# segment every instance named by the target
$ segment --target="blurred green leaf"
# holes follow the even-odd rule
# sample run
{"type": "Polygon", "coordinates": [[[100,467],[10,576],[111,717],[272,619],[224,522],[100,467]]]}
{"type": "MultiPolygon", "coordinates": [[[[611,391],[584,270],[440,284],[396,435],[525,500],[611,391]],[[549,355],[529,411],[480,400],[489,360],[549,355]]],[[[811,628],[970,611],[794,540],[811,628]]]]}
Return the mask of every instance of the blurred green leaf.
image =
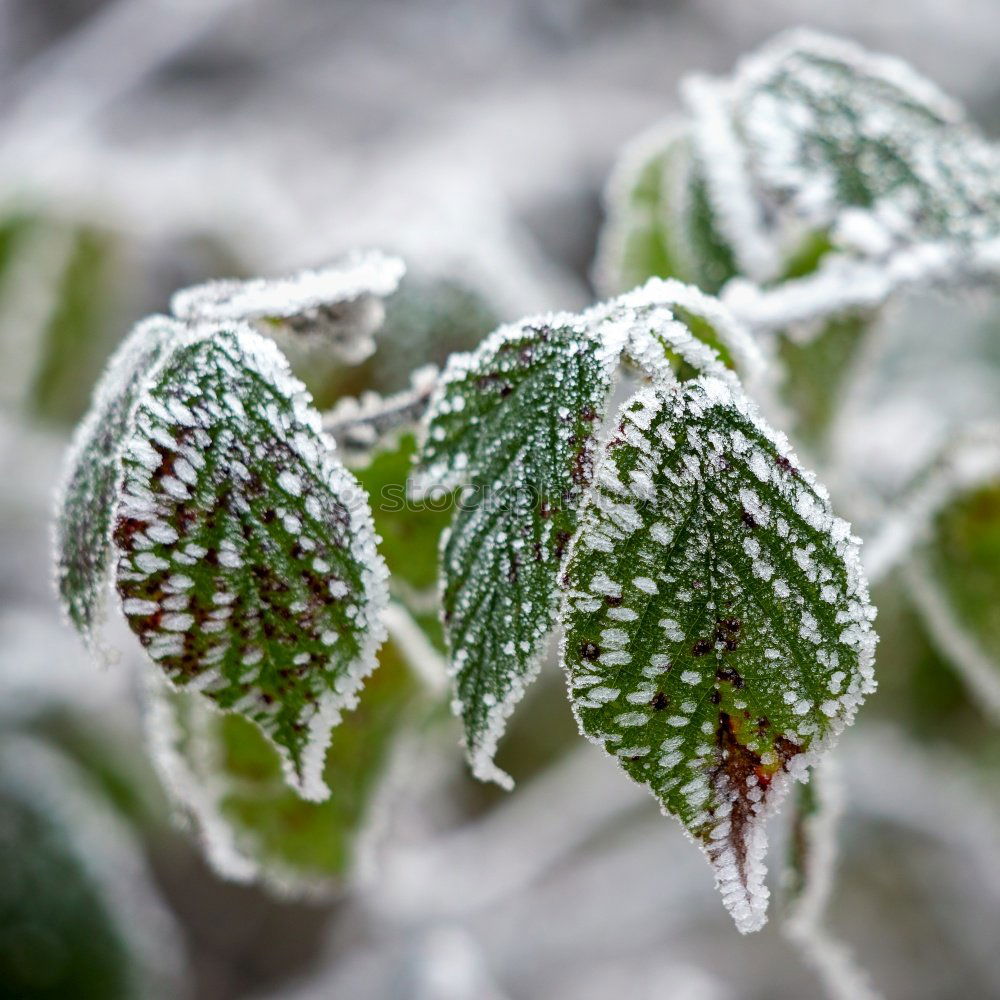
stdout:
{"type": "Polygon", "coordinates": [[[694,284],[707,292],[717,292],[736,271],[731,250],[720,236],[702,172],[698,166],[687,131],[672,129],[641,138],[624,154],[616,175],[611,180],[606,198],[608,218],[599,253],[597,267],[599,281],[605,292],[620,293],[645,282],[649,277],[671,277],[694,284]]]}
{"type": "Polygon", "coordinates": [[[827,320],[820,331],[809,339],[801,340],[786,336],[778,339],[778,356],[782,364],[781,395],[791,408],[795,438],[812,454],[821,458],[825,457],[826,437],[850,379],[860,348],[872,326],[870,317],[859,315],[844,315],[827,320]]]}
{"type": "Polygon", "coordinates": [[[324,802],[306,802],[284,784],[280,759],[258,729],[241,716],[217,714],[184,692],[163,692],[156,695],[168,716],[163,731],[151,734],[154,742],[167,740],[166,752],[154,746],[167,785],[183,809],[194,817],[209,857],[224,876],[263,881],[282,892],[306,896],[327,892],[345,884],[356,872],[379,798],[397,746],[418,731],[431,703],[395,641],[390,639],[381,649],[378,668],[361,693],[359,703],[333,731],[322,775],[332,794],[324,802]]]}
{"type": "Polygon", "coordinates": [[[39,367],[34,376],[29,403],[37,416],[61,423],[70,423],[79,418],[85,408],[89,389],[100,370],[114,337],[111,320],[116,306],[116,285],[122,265],[114,239],[109,233],[81,226],[72,235],[72,248],[53,294],[53,310],[44,330],[39,367]]]}
{"type": "Polygon", "coordinates": [[[405,603],[409,594],[425,596],[436,587],[438,566],[438,550],[441,536],[451,519],[455,504],[454,496],[447,494],[424,500],[412,500],[408,497],[407,484],[417,447],[414,432],[404,432],[393,448],[376,451],[366,466],[352,470],[369,497],[376,531],[381,538],[379,548],[390,571],[390,586],[394,595],[405,603]]]}
{"type": "Polygon", "coordinates": [[[67,831],[59,827],[31,798],[5,788],[0,791],[0,996],[30,1000],[73,998],[107,1000],[131,996],[128,948],[85,864],[72,847],[67,831]]]}

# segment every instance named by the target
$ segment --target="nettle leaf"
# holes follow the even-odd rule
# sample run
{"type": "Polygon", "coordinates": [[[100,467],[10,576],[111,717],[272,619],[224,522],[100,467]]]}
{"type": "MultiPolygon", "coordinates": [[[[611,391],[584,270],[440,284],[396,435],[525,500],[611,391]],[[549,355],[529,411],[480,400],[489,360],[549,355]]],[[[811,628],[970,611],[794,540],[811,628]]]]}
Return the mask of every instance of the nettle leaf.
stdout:
{"type": "Polygon", "coordinates": [[[697,370],[724,370],[715,351],[691,331],[696,317],[734,356],[752,363],[758,359],[753,343],[729,320],[719,303],[680,283],[653,281],[642,289],[578,315],[558,314],[500,328],[473,353],[453,357],[443,374],[427,416],[419,470],[411,485],[418,494],[467,486],[441,549],[441,601],[455,687],[454,711],[463,719],[468,757],[475,776],[511,787],[512,781],[492,760],[506,720],[536,673],[556,611],[558,572],[592,478],[597,434],[603,421],[617,363],[624,352],[642,371],[664,372],[673,362],[697,370]]]}
{"type": "Polygon", "coordinates": [[[306,798],[322,799],[329,793],[320,776],[329,734],[375,664],[375,653],[385,633],[379,617],[387,599],[384,564],[376,551],[371,517],[363,491],[337,460],[309,398],[274,344],[244,326],[202,325],[181,339],[150,379],[133,414],[134,431],[122,454],[123,480],[113,516],[118,589],[129,624],[161,671],[179,688],[199,691],[222,709],[237,712],[255,722],[280,751],[286,780],[306,798]]]}
{"type": "Polygon", "coordinates": [[[120,451],[130,431],[132,415],[146,376],[160,362],[176,339],[183,335],[184,326],[164,317],[153,317],[137,326],[116,352],[94,393],[91,409],[77,431],[68,456],[57,504],[55,527],[55,549],[57,584],[64,612],[92,648],[98,644],[94,631],[102,624],[109,585],[111,550],[111,514],[118,484],[120,451]]]}
{"type": "Polygon", "coordinates": [[[150,692],[147,726],[153,757],[166,788],[183,815],[190,817],[212,866],[224,877],[240,881],[260,881],[289,896],[326,895],[357,875],[366,857],[400,748],[410,739],[427,709],[426,691],[392,637],[380,650],[379,667],[361,692],[358,707],[335,728],[325,758],[323,776],[332,793],[324,802],[309,802],[296,795],[283,781],[280,760],[258,728],[240,716],[218,714],[197,696],[155,685],[150,692]]]}
{"type": "Polygon", "coordinates": [[[709,858],[725,903],[742,932],[756,930],[764,923],[768,894],[764,885],[765,817],[784,795],[789,777],[801,777],[873,689],[874,617],[851,528],[832,514],[826,493],[789,453],[786,440],[767,429],[737,388],[712,374],[642,389],[623,407],[583,513],[565,573],[563,664],[568,673],[573,708],[583,732],[613,755],[632,778],[648,786],[666,812],[676,816],[709,858]]]}
{"type": "Polygon", "coordinates": [[[381,300],[395,291],[406,268],[401,260],[376,251],[354,253],[325,268],[304,270],[287,277],[215,280],[176,292],[171,301],[171,311],[178,317],[190,321],[251,322],[263,333],[283,333],[320,342],[325,351],[332,349],[343,361],[354,364],[364,360],[375,350],[373,336],[386,314],[381,300]]]}

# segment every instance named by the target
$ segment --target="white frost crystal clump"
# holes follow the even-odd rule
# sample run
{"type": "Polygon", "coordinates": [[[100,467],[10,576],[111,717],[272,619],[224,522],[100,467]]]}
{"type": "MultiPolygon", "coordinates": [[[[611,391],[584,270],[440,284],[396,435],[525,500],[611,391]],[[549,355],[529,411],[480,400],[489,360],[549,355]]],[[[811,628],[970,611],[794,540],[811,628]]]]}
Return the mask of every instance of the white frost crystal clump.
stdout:
{"type": "Polygon", "coordinates": [[[250,321],[263,333],[273,333],[276,329],[320,339],[347,363],[358,363],[371,354],[375,346],[373,336],[384,319],[383,299],[395,291],[406,268],[399,258],[375,251],[353,253],[337,263],[318,269],[307,269],[286,277],[216,280],[179,291],[172,297],[171,310],[178,318],[190,321],[250,321]]]}

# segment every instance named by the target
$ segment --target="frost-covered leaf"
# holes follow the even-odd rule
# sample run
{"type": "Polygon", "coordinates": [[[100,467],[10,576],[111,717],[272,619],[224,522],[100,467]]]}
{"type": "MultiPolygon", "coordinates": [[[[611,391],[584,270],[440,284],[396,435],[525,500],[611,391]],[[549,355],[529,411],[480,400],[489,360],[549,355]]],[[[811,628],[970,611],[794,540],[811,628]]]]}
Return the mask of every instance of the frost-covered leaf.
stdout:
{"type": "Polygon", "coordinates": [[[711,335],[730,356],[752,370],[760,363],[756,347],[715,300],[679,282],[653,280],[640,289],[578,315],[558,314],[500,328],[473,353],[452,357],[430,406],[414,491],[427,496],[439,491],[467,486],[441,550],[442,612],[455,680],[454,710],[463,718],[468,757],[476,775],[509,787],[510,779],[492,760],[506,720],[536,672],[557,608],[557,575],[592,477],[596,435],[605,416],[615,368],[623,354],[645,374],[664,376],[674,365],[687,371],[713,371],[721,378],[733,378],[715,350],[692,330],[711,335]]]}
{"type": "Polygon", "coordinates": [[[799,950],[804,960],[814,968],[830,1000],[880,1000],[880,995],[873,987],[867,972],[859,966],[851,951],[826,928],[824,917],[834,880],[836,857],[836,830],[842,808],[843,789],[841,776],[832,759],[827,756],[814,768],[808,782],[795,787],[787,863],[784,875],[784,934],[799,950]]]}
{"type": "Polygon", "coordinates": [[[446,488],[470,484],[441,549],[443,615],[455,677],[455,711],[463,718],[469,760],[477,776],[509,785],[511,780],[491,763],[504,722],[535,673],[555,613],[555,582],[562,555],[576,525],[576,508],[591,477],[594,441],[610,390],[616,357],[579,317],[558,316],[498,330],[477,352],[452,358],[430,412],[422,458],[424,484],[446,488]]]}
{"type": "Polygon", "coordinates": [[[741,136],[750,182],[765,201],[764,208],[779,210],[768,223],[772,227],[801,225],[810,230],[831,231],[834,245],[878,256],[895,246],[939,238],[990,239],[997,233],[1000,192],[995,179],[997,152],[967,120],[962,108],[899,59],[869,53],[851,43],[805,31],[795,31],[780,37],[737,67],[728,97],[735,130],[741,136]]]}
{"type": "Polygon", "coordinates": [[[835,758],[827,757],[813,768],[808,781],[796,785],[791,802],[791,822],[787,848],[786,865],[782,880],[784,917],[787,925],[792,924],[792,936],[808,935],[820,927],[833,885],[836,860],[836,830],[842,810],[844,793],[843,780],[835,758]]]}
{"type": "Polygon", "coordinates": [[[782,278],[803,245],[826,240],[830,252],[815,259],[816,270],[777,286],[771,293],[745,288],[726,301],[750,324],[779,328],[846,308],[877,306],[900,285],[948,281],[995,273],[1000,222],[1000,186],[997,182],[998,152],[966,118],[962,108],[898,59],[868,53],[851,43],[804,30],[783,35],[740,63],[730,80],[691,79],[685,90],[696,148],[706,168],[708,191],[725,238],[735,251],[741,273],[759,283],[782,278]]]}
{"type": "Polygon", "coordinates": [[[330,266],[273,279],[217,280],[179,291],[172,297],[171,308],[174,315],[184,320],[222,322],[245,321],[254,323],[262,333],[282,331],[319,340],[332,347],[345,362],[358,363],[374,351],[373,333],[379,328],[384,316],[383,299],[395,290],[404,272],[402,260],[375,251],[357,252],[330,266]]]}
{"type": "Polygon", "coordinates": [[[131,417],[145,379],[171,345],[183,332],[184,326],[164,317],[154,317],[138,325],[119,348],[94,393],[91,409],[79,427],[67,457],[63,483],[57,504],[55,530],[55,551],[57,583],[64,611],[91,646],[95,645],[95,630],[102,621],[107,594],[110,557],[111,514],[119,476],[119,456],[130,428],[131,417]]]}
{"type": "Polygon", "coordinates": [[[392,638],[380,650],[379,667],[360,694],[359,705],[335,728],[325,757],[323,777],[332,794],[323,802],[305,802],[283,782],[279,757],[257,728],[240,716],[219,714],[194,695],[169,691],[161,683],[151,687],[146,726],[154,760],[172,800],[193,823],[210,863],[222,876],[240,881],[260,881],[285,894],[312,896],[328,892],[350,880],[366,864],[370,837],[376,825],[396,751],[426,708],[423,687],[392,638]]]}
{"type": "Polygon", "coordinates": [[[725,902],[742,931],[756,930],[765,920],[763,816],[782,798],[790,776],[801,776],[831,739],[851,720],[863,697],[873,689],[873,614],[850,527],[832,515],[827,496],[733,386],[710,374],[669,386],[642,389],[624,407],[600,465],[565,571],[563,660],[581,730],[611,753],[634,779],[648,786],[667,812],[676,815],[710,860],[725,902]]]}
{"type": "Polygon", "coordinates": [[[123,482],[113,515],[117,586],[129,624],[157,665],[176,686],[199,691],[222,709],[238,712],[255,722],[280,750],[288,782],[307,798],[320,799],[329,793],[321,778],[324,750],[342,709],[353,707],[358,689],[375,664],[375,653],[384,633],[379,617],[386,598],[384,565],[376,550],[371,517],[363,491],[337,460],[308,396],[273,343],[244,326],[201,325],[178,341],[148,381],[134,412],[133,433],[122,453],[123,482]]]}
{"type": "MultiPolygon", "coordinates": [[[[872,529],[865,553],[865,566],[873,583],[887,577],[892,570],[901,569],[901,579],[934,647],[959,672],[973,701],[989,715],[1000,720],[1000,618],[996,615],[1000,588],[997,559],[1000,552],[1000,434],[994,425],[970,427],[960,439],[949,441],[942,454],[918,475],[872,529]]],[[[907,666],[911,674],[923,659],[919,650],[910,649],[907,666]]],[[[923,628],[908,621],[894,630],[911,637],[923,628]]],[[[939,701],[946,694],[936,687],[932,695],[939,701]]]]}
{"type": "Polygon", "coordinates": [[[182,988],[180,940],[175,926],[156,894],[139,847],[83,773],[40,741],[8,733],[0,746],[0,954],[0,993],[6,997],[31,1000],[71,997],[83,1000],[130,1000],[175,997],[182,988]]]}
{"type": "Polygon", "coordinates": [[[682,88],[688,115],[678,124],[655,129],[626,150],[609,187],[609,216],[597,270],[608,284],[634,283],[654,274],[674,274],[714,291],[734,276],[723,297],[740,319],[754,328],[780,330],[839,312],[877,307],[902,286],[995,279],[1000,263],[1000,153],[968,120],[960,106],[899,60],[869,53],[849,42],[798,29],[782,35],[740,63],[728,78],[691,77],[682,88]]]}
{"type": "Polygon", "coordinates": [[[924,493],[934,494],[936,486],[943,491],[920,535],[920,542],[904,576],[911,596],[923,617],[931,637],[944,656],[959,670],[975,703],[992,717],[1000,720],[1000,453],[986,451],[977,470],[966,466],[964,479],[956,477],[956,468],[943,470],[926,484],[924,493]],[[935,482],[945,476],[945,483],[935,482]]]}
{"type": "Polygon", "coordinates": [[[626,148],[610,180],[605,196],[608,219],[601,241],[595,268],[598,285],[608,293],[622,293],[654,276],[671,277],[692,283],[709,292],[716,292],[736,272],[731,250],[719,235],[708,199],[703,173],[693,153],[691,139],[684,125],[669,123],[639,137],[626,148]]]}

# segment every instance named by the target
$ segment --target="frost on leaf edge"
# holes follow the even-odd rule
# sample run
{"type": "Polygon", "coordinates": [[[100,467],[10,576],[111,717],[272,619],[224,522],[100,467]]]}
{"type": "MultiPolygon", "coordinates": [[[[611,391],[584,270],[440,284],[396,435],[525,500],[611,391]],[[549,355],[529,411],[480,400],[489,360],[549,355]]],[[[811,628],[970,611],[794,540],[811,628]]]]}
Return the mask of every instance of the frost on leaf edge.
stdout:
{"type": "Polygon", "coordinates": [[[292,318],[312,309],[344,303],[366,296],[384,297],[394,292],[406,269],[401,258],[373,250],[351,253],[342,260],[322,268],[306,269],[278,278],[218,279],[179,290],[171,298],[171,312],[180,319],[192,322],[203,321],[228,322],[276,317],[292,318]]]}
{"type": "MultiPolygon", "coordinates": [[[[343,711],[355,708],[358,694],[378,663],[377,654],[387,632],[382,618],[389,601],[388,571],[379,551],[368,496],[354,476],[340,462],[333,439],[321,430],[321,418],[303,384],[292,374],[287,361],[277,345],[245,323],[202,323],[182,330],[144,382],[132,412],[140,406],[160,370],[169,362],[176,350],[210,340],[221,334],[231,334],[240,353],[256,362],[258,372],[291,399],[297,395],[302,404],[300,417],[308,422],[326,449],[319,467],[314,470],[317,478],[325,481],[332,494],[340,496],[346,487],[365,499],[364,504],[347,505],[353,554],[361,568],[362,594],[358,597],[366,622],[358,656],[343,675],[351,684],[342,691],[328,690],[320,694],[307,728],[308,737],[302,752],[300,774],[296,770],[288,749],[277,744],[261,726],[257,726],[278,754],[286,783],[305,799],[320,802],[329,797],[330,791],[322,778],[326,753],[333,728],[339,723],[343,711]]],[[[120,461],[112,511],[122,502],[125,473],[124,465],[120,461]]],[[[150,657],[144,655],[150,667],[160,674],[169,687],[182,693],[196,689],[175,686],[150,657]]],[[[117,565],[120,550],[111,537],[109,553],[112,567],[117,565]]],[[[116,518],[113,512],[108,524],[112,532],[116,518]]],[[[119,594],[119,611],[124,615],[119,594]]],[[[120,451],[128,447],[127,438],[120,451]]]]}
{"type": "MultiPolygon", "coordinates": [[[[538,326],[572,327],[595,342],[597,361],[606,369],[613,393],[615,370],[623,357],[630,357],[650,378],[674,378],[665,350],[672,350],[698,370],[712,374],[729,385],[737,385],[737,376],[724,366],[716,350],[690,332],[686,324],[674,316],[672,307],[682,308],[709,321],[749,381],[762,382],[767,367],[762,349],[720,300],[678,279],[653,277],[634,290],[595,305],[578,314],[564,312],[544,314],[502,325],[472,350],[452,355],[439,379],[418,428],[416,455],[420,458],[429,440],[431,424],[446,403],[450,385],[464,379],[485,358],[496,353],[508,340],[524,335],[525,330],[538,326]]],[[[553,629],[559,623],[561,614],[558,588],[553,589],[548,610],[551,620],[548,635],[525,660],[524,667],[504,699],[489,707],[483,739],[471,749],[462,737],[473,776],[485,782],[493,782],[508,791],[515,787],[512,777],[497,766],[494,759],[507,722],[529,686],[538,676],[553,629]]],[[[432,489],[457,490],[465,483],[466,467],[456,468],[448,457],[430,466],[417,464],[409,479],[408,492],[415,499],[426,498],[432,489]]],[[[441,622],[447,636],[444,614],[444,576],[438,573],[438,590],[441,622]]],[[[441,562],[453,530],[450,526],[442,532],[438,550],[441,562]]],[[[595,435],[595,474],[602,448],[601,435],[595,435]]],[[[456,677],[459,669],[448,656],[447,669],[449,679],[456,677]]],[[[460,715],[458,700],[452,700],[452,714],[460,715]]],[[[569,547],[561,560],[564,567],[569,557],[569,547]]],[[[582,512],[587,497],[583,495],[579,508],[582,512]]]]}
{"type": "MultiPolygon", "coordinates": [[[[687,838],[694,843],[705,857],[715,876],[716,886],[739,931],[744,934],[760,930],[767,923],[767,908],[770,892],[764,881],[767,871],[765,860],[768,847],[767,823],[778,812],[795,781],[808,782],[812,768],[822,761],[854,719],[865,698],[875,691],[874,664],[877,635],[871,625],[874,612],[860,555],[860,540],[852,534],[849,524],[831,512],[832,521],[846,536],[845,560],[856,575],[856,594],[869,613],[863,648],[859,650],[857,668],[861,683],[855,697],[850,701],[845,697],[837,714],[829,718],[827,732],[772,776],[766,801],[760,811],[755,813],[746,830],[746,856],[750,874],[745,889],[737,877],[724,882],[705,843],[693,835],[679,818],[673,817],[648,784],[642,783],[665,817],[674,818],[687,838]],[[734,913],[733,885],[738,886],[749,909],[749,917],[741,917],[734,913]]],[[[716,379],[719,395],[729,394],[733,405],[754,424],[780,455],[792,462],[806,482],[829,502],[828,494],[813,474],[799,463],[786,436],[770,427],[762,418],[755,405],[728,381],[716,379]]],[[[607,751],[602,741],[585,730],[575,698],[568,659],[566,622],[571,611],[568,590],[563,596],[558,615],[560,633],[559,660],[566,679],[568,699],[580,734],[603,751],[622,768],[622,761],[607,751]]],[[[667,401],[662,393],[670,384],[663,380],[655,380],[651,386],[642,387],[621,404],[620,415],[638,399],[644,397],[660,409],[667,401]]],[[[582,524],[568,545],[564,565],[569,565],[582,534],[582,524]]],[[[605,440],[600,449],[595,474],[596,481],[603,462],[609,460],[605,440]]]]}
{"type": "Polygon", "coordinates": [[[142,397],[142,386],[153,376],[170,353],[171,343],[184,335],[186,328],[184,324],[170,317],[157,314],[138,322],[123,339],[110,358],[93,391],[87,411],[75,430],[64,458],[53,500],[51,547],[53,554],[53,582],[62,621],[81,636],[88,651],[104,663],[118,660],[120,652],[107,637],[109,600],[114,590],[113,568],[114,564],[113,522],[110,506],[107,512],[104,555],[99,574],[103,579],[95,584],[95,590],[99,591],[89,626],[82,628],[75,623],[61,590],[61,582],[67,572],[62,565],[63,540],[62,522],[71,484],[84,453],[101,429],[108,409],[134,379],[141,383],[123,421],[123,433],[112,454],[105,457],[107,464],[116,466],[114,491],[110,502],[114,504],[121,477],[121,454],[130,435],[135,412],[142,397]],[[158,335],[163,352],[147,370],[130,371],[143,339],[153,335],[158,335]]]}

